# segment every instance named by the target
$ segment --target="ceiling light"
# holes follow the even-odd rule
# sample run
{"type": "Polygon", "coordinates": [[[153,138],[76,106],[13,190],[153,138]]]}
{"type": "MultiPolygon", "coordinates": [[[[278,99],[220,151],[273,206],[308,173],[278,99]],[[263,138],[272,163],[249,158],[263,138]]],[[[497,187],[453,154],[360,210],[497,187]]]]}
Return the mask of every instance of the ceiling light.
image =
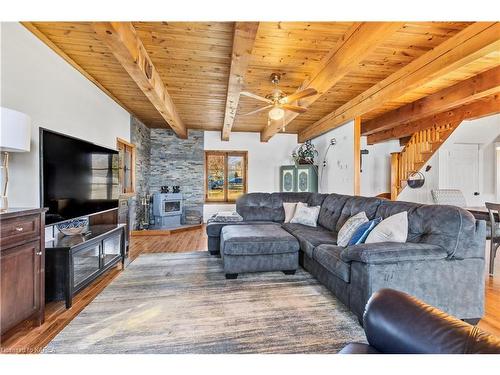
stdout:
{"type": "Polygon", "coordinates": [[[269,112],[269,118],[272,120],[279,120],[283,118],[285,112],[283,109],[278,107],[273,107],[269,112]]]}

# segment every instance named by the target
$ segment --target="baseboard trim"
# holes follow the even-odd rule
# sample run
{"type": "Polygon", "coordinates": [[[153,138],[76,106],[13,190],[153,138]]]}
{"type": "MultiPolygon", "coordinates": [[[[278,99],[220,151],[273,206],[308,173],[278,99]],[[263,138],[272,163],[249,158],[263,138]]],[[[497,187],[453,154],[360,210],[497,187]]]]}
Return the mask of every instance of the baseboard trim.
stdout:
{"type": "Polygon", "coordinates": [[[180,227],[171,229],[159,230],[135,230],[131,231],[131,236],[167,236],[172,234],[179,233],[192,230],[196,230],[202,228],[203,224],[197,224],[195,225],[187,225],[180,227]]]}

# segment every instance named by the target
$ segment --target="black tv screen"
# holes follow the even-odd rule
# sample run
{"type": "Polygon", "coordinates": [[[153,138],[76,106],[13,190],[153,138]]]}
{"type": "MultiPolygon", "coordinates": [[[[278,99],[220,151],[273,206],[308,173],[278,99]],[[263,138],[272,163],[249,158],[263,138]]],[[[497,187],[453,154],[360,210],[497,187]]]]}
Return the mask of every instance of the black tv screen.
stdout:
{"type": "Polygon", "coordinates": [[[43,129],[40,130],[41,202],[41,206],[49,209],[46,215],[46,223],[51,224],[107,210],[118,207],[119,187],[119,165],[118,152],[98,145],[43,129]]]}

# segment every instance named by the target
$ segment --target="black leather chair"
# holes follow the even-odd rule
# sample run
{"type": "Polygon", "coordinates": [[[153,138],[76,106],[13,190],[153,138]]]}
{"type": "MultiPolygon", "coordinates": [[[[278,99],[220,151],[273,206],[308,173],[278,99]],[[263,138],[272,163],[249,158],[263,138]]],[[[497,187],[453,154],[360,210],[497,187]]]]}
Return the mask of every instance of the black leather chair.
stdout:
{"type": "Polygon", "coordinates": [[[343,348],[339,354],[482,354],[500,354],[500,339],[482,331],[477,327],[464,322],[405,293],[391,289],[382,289],[372,295],[366,306],[363,318],[365,332],[369,344],[352,343],[343,348]]]}

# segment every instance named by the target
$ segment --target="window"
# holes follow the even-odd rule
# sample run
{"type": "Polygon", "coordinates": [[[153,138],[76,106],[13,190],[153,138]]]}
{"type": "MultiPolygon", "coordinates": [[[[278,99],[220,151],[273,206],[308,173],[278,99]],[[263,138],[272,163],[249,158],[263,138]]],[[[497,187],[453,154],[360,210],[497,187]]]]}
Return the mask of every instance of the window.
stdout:
{"type": "Polygon", "coordinates": [[[134,145],[128,142],[118,138],[117,141],[117,148],[119,152],[119,178],[121,193],[126,194],[131,194],[135,192],[135,153],[136,149],[134,145]]]}
{"type": "Polygon", "coordinates": [[[237,151],[205,151],[205,200],[208,202],[233,202],[241,195],[247,193],[247,152],[237,151]]]}

